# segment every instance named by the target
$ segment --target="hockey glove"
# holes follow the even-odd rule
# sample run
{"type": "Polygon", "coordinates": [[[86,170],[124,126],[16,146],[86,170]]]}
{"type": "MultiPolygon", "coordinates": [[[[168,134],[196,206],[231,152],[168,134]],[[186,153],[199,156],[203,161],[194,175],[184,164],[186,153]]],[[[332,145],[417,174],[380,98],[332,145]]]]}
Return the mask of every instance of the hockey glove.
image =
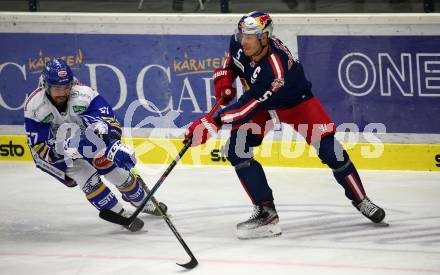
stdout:
{"type": "Polygon", "coordinates": [[[62,151],[58,153],[72,159],[82,158],[83,157],[81,153],[78,149],[80,148],[79,143],[78,141],[73,138],[75,137],[69,137],[62,142],[62,151]]]}
{"type": "Polygon", "coordinates": [[[38,158],[50,164],[58,162],[58,160],[63,159],[63,155],[60,155],[57,151],[55,145],[55,141],[54,139],[50,139],[35,145],[31,148],[31,151],[34,158],[38,158]]]}
{"type": "Polygon", "coordinates": [[[213,76],[214,84],[215,95],[217,102],[220,98],[224,98],[223,105],[227,105],[231,100],[235,98],[237,92],[236,88],[232,88],[232,84],[236,76],[232,69],[216,69],[213,76]]]}
{"type": "Polygon", "coordinates": [[[191,124],[185,133],[185,140],[188,140],[192,138],[192,142],[191,146],[195,147],[196,146],[206,143],[208,139],[216,134],[220,127],[212,118],[205,115],[191,124]]]}
{"type": "Polygon", "coordinates": [[[136,164],[136,159],[134,150],[127,146],[123,144],[118,140],[113,140],[109,142],[109,145],[105,151],[105,154],[104,154],[107,159],[112,161],[115,165],[128,171],[130,171],[136,164]]]}
{"type": "Polygon", "coordinates": [[[115,127],[110,124],[102,119],[98,117],[95,117],[87,115],[82,115],[81,117],[85,126],[87,126],[87,130],[91,130],[92,131],[107,144],[112,140],[114,139],[121,140],[121,131],[119,127],[115,127]]]}
{"type": "Polygon", "coordinates": [[[63,149],[61,154],[72,159],[83,158],[83,157],[92,159],[102,156],[106,148],[106,144],[99,135],[100,134],[93,129],[87,128],[85,132],[81,132],[80,134],[76,133],[72,136],[68,138],[63,141],[63,149]]]}

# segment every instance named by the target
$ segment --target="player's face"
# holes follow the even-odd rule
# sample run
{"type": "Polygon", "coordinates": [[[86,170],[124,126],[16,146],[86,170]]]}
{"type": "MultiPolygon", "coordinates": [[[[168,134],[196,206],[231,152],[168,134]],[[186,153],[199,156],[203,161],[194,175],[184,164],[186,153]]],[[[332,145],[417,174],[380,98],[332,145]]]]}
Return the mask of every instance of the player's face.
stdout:
{"type": "Polygon", "coordinates": [[[259,42],[256,34],[242,34],[241,44],[244,52],[246,56],[250,57],[255,55],[261,51],[261,45],[259,42]]]}
{"type": "Polygon", "coordinates": [[[71,86],[69,83],[68,85],[58,86],[51,86],[49,89],[49,93],[51,97],[56,105],[61,106],[65,104],[67,102],[71,88],[71,86]]]}

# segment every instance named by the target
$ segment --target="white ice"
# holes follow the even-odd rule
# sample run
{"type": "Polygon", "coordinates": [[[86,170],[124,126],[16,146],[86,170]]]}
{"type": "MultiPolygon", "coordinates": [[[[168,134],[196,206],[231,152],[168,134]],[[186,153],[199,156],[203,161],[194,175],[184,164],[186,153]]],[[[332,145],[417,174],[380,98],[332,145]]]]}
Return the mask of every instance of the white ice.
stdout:
{"type": "MultiPolygon", "coordinates": [[[[141,233],[133,234],[100,219],[96,209],[90,206],[79,188],[69,189],[33,167],[30,163],[4,163],[0,164],[0,275],[97,274],[144,275],[151,274],[231,275],[292,274],[440,274],[440,173],[428,172],[378,171],[359,171],[370,198],[386,210],[389,227],[375,226],[355,210],[343,194],[343,190],[334,180],[329,169],[315,169],[267,168],[266,173],[273,191],[283,233],[280,237],[246,241],[238,240],[235,235],[235,224],[246,219],[251,213],[250,201],[231,167],[205,167],[179,166],[171,173],[158,191],[156,197],[168,204],[172,221],[198,260],[199,266],[187,272],[174,263],[186,263],[189,258],[163,220],[159,217],[141,216],[147,226],[141,233]]],[[[151,187],[167,166],[142,166],[140,172],[151,187]]]]}

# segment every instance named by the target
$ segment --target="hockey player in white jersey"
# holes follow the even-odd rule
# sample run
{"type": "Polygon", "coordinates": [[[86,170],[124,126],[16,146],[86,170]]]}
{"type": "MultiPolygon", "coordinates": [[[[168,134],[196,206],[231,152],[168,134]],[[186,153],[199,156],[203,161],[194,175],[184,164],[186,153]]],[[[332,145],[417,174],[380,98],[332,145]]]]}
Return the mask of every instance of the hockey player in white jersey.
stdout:
{"type": "MultiPolygon", "coordinates": [[[[54,59],[46,64],[38,87],[27,99],[24,110],[26,132],[28,137],[28,143],[37,168],[51,175],[68,187],[78,186],[85,194],[88,201],[99,210],[108,209],[123,215],[129,215],[112,191],[103,183],[102,178],[115,185],[122,195],[123,199],[135,206],[140,205],[147,194],[146,188],[130,170],[136,165],[135,151],[121,143],[121,128],[110,105],[93,89],[80,83],[74,76],[69,66],[61,59],[54,59]]],[[[131,231],[139,231],[143,226],[143,221],[138,218],[126,228],[131,231]]],[[[152,202],[148,202],[143,211],[150,214],[159,215],[152,202]]],[[[162,210],[166,212],[166,204],[160,203],[162,210]]]]}

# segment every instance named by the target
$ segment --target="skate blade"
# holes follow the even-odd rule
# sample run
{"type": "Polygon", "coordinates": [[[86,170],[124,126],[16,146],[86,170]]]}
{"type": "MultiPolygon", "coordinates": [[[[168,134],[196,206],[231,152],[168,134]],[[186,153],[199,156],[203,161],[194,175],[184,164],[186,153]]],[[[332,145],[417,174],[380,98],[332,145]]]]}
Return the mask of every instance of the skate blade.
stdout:
{"type": "Polygon", "coordinates": [[[252,230],[237,230],[237,238],[241,240],[257,239],[262,238],[268,238],[280,236],[282,232],[281,228],[277,225],[266,225],[259,228],[252,230]]]}
{"type": "Polygon", "coordinates": [[[384,220],[379,223],[374,223],[372,224],[376,227],[388,227],[391,225],[386,221],[384,220]]]}
{"type": "Polygon", "coordinates": [[[239,236],[237,233],[237,238],[241,240],[245,240],[258,239],[268,238],[272,238],[282,235],[282,232],[280,232],[278,233],[269,235],[253,236],[239,236]]]}

